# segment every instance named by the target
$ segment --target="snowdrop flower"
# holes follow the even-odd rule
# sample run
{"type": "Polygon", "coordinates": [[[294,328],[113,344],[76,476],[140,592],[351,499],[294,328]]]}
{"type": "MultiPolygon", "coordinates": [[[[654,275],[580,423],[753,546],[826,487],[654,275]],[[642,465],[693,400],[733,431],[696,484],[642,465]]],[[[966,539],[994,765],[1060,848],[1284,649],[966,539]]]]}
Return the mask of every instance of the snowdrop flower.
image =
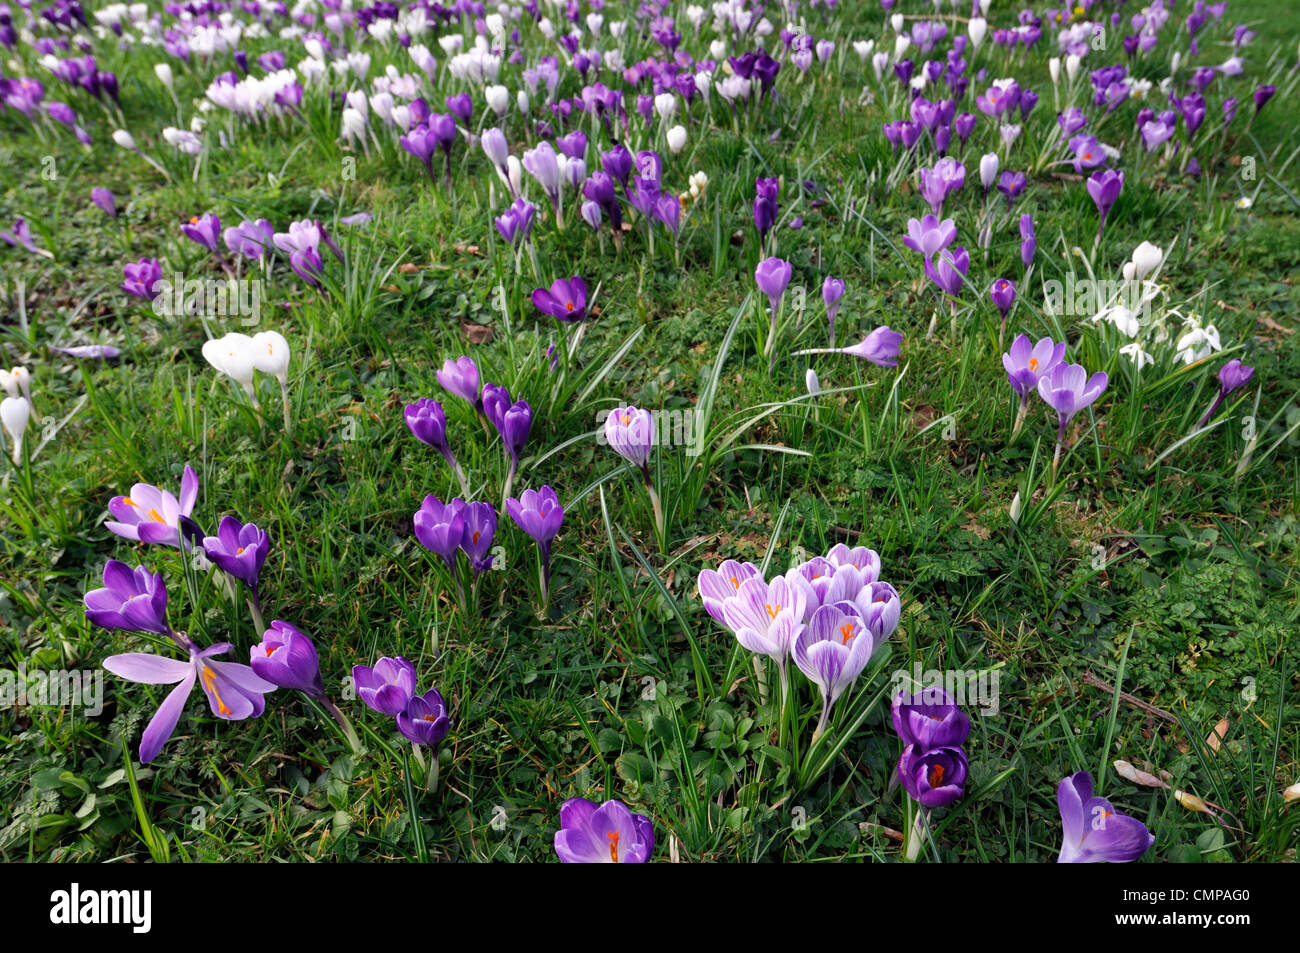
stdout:
{"type": "Polygon", "coordinates": [[[1123,354],[1131,360],[1139,371],[1146,366],[1154,363],[1154,358],[1142,349],[1140,342],[1134,341],[1133,342],[1120,348],[1120,353],[1123,354]]]}
{"type": "Polygon", "coordinates": [[[1147,241],[1143,241],[1133,252],[1131,262],[1133,267],[1131,275],[1126,265],[1124,272],[1125,277],[1140,281],[1144,280],[1161,265],[1164,256],[1162,249],[1147,241]]]}
{"type": "Polygon", "coordinates": [[[1190,327],[1178,340],[1175,345],[1177,350],[1176,358],[1186,364],[1190,364],[1222,349],[1217,328],[1212,325],[1201,328],[1193,318],[1186,323],[1190,327]]]}

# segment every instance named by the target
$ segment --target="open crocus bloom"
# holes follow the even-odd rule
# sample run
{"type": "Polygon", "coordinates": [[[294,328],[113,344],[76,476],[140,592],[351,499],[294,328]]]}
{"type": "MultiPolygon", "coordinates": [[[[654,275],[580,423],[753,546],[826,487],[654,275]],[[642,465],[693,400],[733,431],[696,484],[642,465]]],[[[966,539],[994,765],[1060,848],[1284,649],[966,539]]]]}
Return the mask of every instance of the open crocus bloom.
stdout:
{"type": "Polygon", "coordinates": [[[403,657],[381,657],[373,668],[366,666],[353,666],[353,681],[357,694],[367,706],[382,714],[394,716],[406,710],[415,693],[416,681],[414,665],[403,657]]]}
{"type": "Polygon", "coordinates": [[[1013,342],[1008,351],[1002,357],[1009,381],[1015,393],[1025,400],[1037,388],[1039,379],[1046,376],[1063,360],[1066,349],[1066,342],[1055,343],[1048,336],[1031,345],[1029,337],[1021,333],[1013,342]]]}
{"type": "Polygon", "coordinates": [[[1058,413],[1061,435],[1073,416],[1093,403],[1107,389],[1108,377],[1105,372],[1097,372],[1089,377],[1083,365],[1061,363],[1055,366],[1050,373],[1040,377],[1037,386],[1041,398],[1058,413]]]}
{"type": "Polygon", "coordinates": [[[723,602],[722,609],[725,624],[733,630],[739,643],[750,651],[769,656],[776,661],[784,677],[785,664],[794,641],[802,630],[806,596],[801,589],[790,584],[782,577],[777,577],[770,585],[756,576],[741,583],[736,594],[723,602]]]}
{"type": "Polygon", "coordinates": [[[1107,799],[1093,796],[1092,778],[1088,772],[1079,772],[1062,780],[1057,789],[1058,805],[1065,835],[1057,862],[1062,863],[1130,862],[1144,855],[1154,842],[1154,837],[1140,821],[1116,811],[1107,799]]]}
{"type": "Polygon", "coordinates": [[[793,648],[794,659],[800,669],[822,692],[826,711],[863,670],[872,656],[875,646],[872,635],[861,616],[857,606],[849,601],[824,605],[814,612],[808,624],[795,641],[793,648]]]}
{"type": "Polygon", "coordinates": [[[573,322],[580,321],[586,316],[587,296],[586,282],[579,275],[568,279],[559,279],[552,283],[550,290],[539,288],[533,291],[531,300],[538,310],[563,322],[573,322]]]}
{"type": "Polygon", "coordinates": [[[554,849],[562,863],[646,863],[654,849],[654,826],[647,816],[632,813],[621,801],[610,800],[600,805],[582,798],[574,798],[565,802],[561,809],[561,826],[554,836],[554,849]]]}
{"type": "Polygon", "coordinates": [[[151,485],[140,483],[133,485],[129,496],[116,496],[109,502],[109,510],[116,520],[106,521],[105,527],[115,534],[140,542],[180,547],[179,517],[190,515],[196,500],[199,486],[198,477],[191,467],[186,466],[182,477],[180,500],[168,492],[151,485]]]}
{"type": "Polygon", "coordinates": [[[232,646],[228,643],[218,643],[206,649],[191,648],[188,662],[142,653],[132,653],[110,656],[103,663],[105,669],[128,680],[149,684],[176,684],[144,731],[139,752],[141,763],[148,763],[156,756],[173,732],[196,680],[200,682],[214,715],[227,720],[238,720],[261,715],[265,707],[264,695],[277,687],[256,675],[249,666],[238,663],[212,661],[211,657],[226,653],[232,646]]]}
{"type": "Polygon", "coordinates": [[[958,747],[946,747],[924,750],[921,745],[911,745],[901,754],[897,769],[900,783],[908,794],[926,808],[946,806],[962,796],[968,772],[968,763],[965,753],[958,747]]]}
{"type": "Polygon", "coordinates": [[[732,560],[725,560],[717,570],[706,569],[701,571],[698,578],[698,588],[705,609],[716,622],[727,625],[722,611],[724,602],[738,593],[741,584],[749,579],[761,577],[757,567],[750,563],[742,563],[732,560]]]}
{"type": "Polygon", "coordinates": [[[895,699],[890,710],[894,728],[907,746],[917,745],[924,750],[960,746],[970,734],[971,726],[970,719],[944,689],[935,687],[924,688],[912,695],[901,693],[895,699]]]}

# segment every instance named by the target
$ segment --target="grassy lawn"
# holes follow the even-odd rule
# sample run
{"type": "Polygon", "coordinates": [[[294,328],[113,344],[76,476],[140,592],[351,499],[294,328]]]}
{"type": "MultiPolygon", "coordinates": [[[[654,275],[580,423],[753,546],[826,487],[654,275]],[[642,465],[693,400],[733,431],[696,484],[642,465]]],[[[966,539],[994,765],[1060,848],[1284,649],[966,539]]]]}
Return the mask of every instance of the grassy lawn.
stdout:
{"type": "MultiPolygon", "coordinates": [[[[284,15],[210,56],[139,43],[123,50],[88,2],[87,51],[118,80],[120,106],[51,74],[37,42],[73,35],[47,22],[5,51],[4,77],[33,77],[75,110],[91,145],[41,111],[0,110],[0,230],[24,217],[38,251],[0,244],[0,364],[30,369],[32,413],[19,462],[0,460],[0,860],[551,860],[563,802],[618,799],[654,823],[654,861],[899,861],[918,812],[894,771],[902,749],[889,702],[917,673],[967,688],[969,773],[959,800],[931,810],[921,860],[1053,862],[1062,844],[1056,785],[1077,771],[1155,837],[1145,862],[1294,860],[1300,808],[1281,794],[1300,779],[1298,551],[1300,547],[1300,161],[1294,121],[1300,8],[1282,0],[1235,0],[1201,28],[1193,57],[1180,2],[1149,53],[1126,56],[1117,29],[1054,87],[1055,25],[1031,48],[997,45],[1019,10],[996,1],[957,110],[978,120],[961,149],[966,180],[942,204],[971,260],[956,298],[940,293],[903,237],[930,209],[916,173],[939,158],[927,132],[912,155],[891,146],[881,126],[916,115],[890,61],[879,78],[854,41],[894,54],[895,30],[876,1],[801,8],[804,32],[835,47],[803,72],[775,33],[764,41],[782,64],[770,94],[731,109],[718,65],[710,99],[675,97],[672,121],[643,122],[635,101],[652,88],[606,66],[586,77],[626,91],[628,149],[660,153],[664,196],[685,194],[678,234],[622,204],[625,230],[585,224],[576,190],[564,185],[562,229],[538,180],[521,174],[535,211],[530,239],[514,249],[494,224],[512,199],[475,137],[497,125],[515,157],[559,133],[586,132],[588,173],[613,140],[595,113],[554,114],[536,77],[527,118],[514,98],[541,56],[560,57],[558,99],[580,97],[585,81],[527,12],[500,68],[509,108],[498,118],[479,84],[455,76],[442,34],[474,44],[473,17],[435,24],[419,38],[439,63],[427,76],[400,42],[311,27],[370,63],[302,82],[301,103],[254,120],[212,103],[217,77],[278,49],[292,70],[309,56],[284,15]],[[199,477],[192,518],[211,536],[225,515],[258,525],[271,541],[256,591],[263,619],[291,622],[314,640],[325,690],[361,735],[356,751],[317,700],[281,687],[258,718],[224,720],[195,692],[161,753],[141,764],[140,738],[171,686],[131,682],[100,667],[116,653],[178,654],[165,636],[92,625],[83,600],[113,559],[163,575],[170,627],[243,663],[263,636],[240,586],[197,553],[125,539],[106,528],[111,500],[143,482],[178,495],[186,465],[199,477]],[[753,563],[767,580],[840,544],[873,549],[902,611],[813,744],[822,695],[792,662],[784,714],[777,667],[705,612],[698,578],[725,560],[753,563]],[[376,93],[387,68],[420,78],[430,108],[470,92],[473,116],[427,173],[371,99],[363,138],[341,137],[346,92],[376,93]],[[1066,361],[1108,376],[1105,392],[1058,433],[1058,415],[1031,392],[1023,424],[1001,357],[1020,333],[1067,342],[1066,361]],[[450,733],[416,753],[389,718],[356,697],[352,668],[402,656],[447,701],[450,733]],[[187,239],[179,225],[210,212],[225,226],[319,220],[341,255],[323,246],[315,287],[277,250],[264,263],[187,239]],[[427,496],[485,501],[498,511],[490,570],[449,569],[415,537],[412,519],[427,496]],[[1159,86],[1179,50],[1175,92],[1186,96],[1195,69],[1227,61],[1239,22],[1258,33],[1240,52],[1243,72],[1209,80],[1204,125],[1145,150],[1137,112],[1168,109],[1159,86]],[[533,414],[514,478],[497,429],[437,379],[444,362],[465,356],[533,414]],[[274,330],[288,342],[287,389],[259,372],[252,397],[204,359],[205,340],[274,330]],[[1104,226],[1056,120],[1079,105],[1125,182],[1104,226]],[[504,497],[552,486],[565,513],[551,550],[549,604],[541,608],[538,546],[507,514],[504,497]],[[627,405],[655,411],[661,439],[646,467],[662,509],[661,528],[641,470],[606,445],[605,419],[627,405]],[[1125,287],[1121,269],[1143,241],[1161,251],[1135,339],[1088,289],[1125,287]],[[844,281],[834,342],[852,346],[882,325],[903,334],[896,366],[807,350],[831,348],[822,288],[828,274],[844,281]],[[164,283],[205,282],[206,305],[171,310],[123,292],[123,266],[157,258],[164,283]],[[1004,76],[1039,95],[1011,145],[975,100],[1004,76]],[[102,704],[40,705],[15,693],[40,671],[102,684],[102,704]],[[465,482],[406,426],[404,406],[437,399],[465,482]],[[576,275],[588,285],[588,318],[563,324],[534,306],[533,290],[576,275]],[[1092,72],[1118,62],[1152,87],[1109,110],[1093,102],[1092,72]],[[790,263],[776,340],[754,270],[769,256],[790,263]],[[1013,201],[980,186],[980,157],[991,152],[1027,182],[1013,201]],[[779,178],[777,218],[761,247],[753,213],[757,179],[779,178]],[[1198,429],[1233,357],[1255,373],[1198,429]],[[1018,286],[1005,322],[988,291],[1002,277],[1018,286]],[[162,137],[201,118],[194,156],[162,137]],[[69,357],[53,347],[120,347],[115,360],[69,357]],[[1032,216],[1038,249],[1026,269],[1019,224],[1032,216]],[[96,186],[115,194],[116,219],[90,201],[96,186]],[[1278,88],[1256,119],[1252,93],[1265,82],[1278,88]],[[1140,369],[1122,348],[1137,340],[1152,360],[1140,369]],[[680,122],[686,145],[673,155],[666,130],[680,122]],[[241,294],[209,307],[229,277],[241,294]],[[114,130],[131,132],[137,152],[113,143],[114,130]],[[169,63],[174,92],[153,71],[169,63]]],[[[542,12],[582,33],[581,49],[621,50],[624,66],[667,55],[632,2],[606,0],[599,34],[545,2],[542,12]]],[[[684,52],[699,60],[755,49],[669,1],[684,52]]],[[[914,61],[942,64],[966,22],[942,16],[948,35],[914,61]]],[[[909,31],[935,8],[900,0],[909,31]]],[[[922,97],[952,96],[940,79],[922,97]]]]}

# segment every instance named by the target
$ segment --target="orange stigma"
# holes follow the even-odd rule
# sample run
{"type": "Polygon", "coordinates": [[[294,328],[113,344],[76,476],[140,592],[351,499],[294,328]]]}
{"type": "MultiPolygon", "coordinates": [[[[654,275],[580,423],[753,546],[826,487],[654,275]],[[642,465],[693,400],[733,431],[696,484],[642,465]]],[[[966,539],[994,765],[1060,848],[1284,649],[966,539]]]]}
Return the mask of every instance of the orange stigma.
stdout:
{"type": "Polygon", "coordinates": [[[613,863],[619,863],[618,845],[621,836],[619,832],[611,831],[608,834],[610,856],[613,863]]]}
{"type": "Polygon", "coordinates": [[[936,764],[930,767],[928,782],[931,788],[936,788],[942,786],[945,772],[944,766],[936,764]]]}
{"type": "Polygon", "coordinates": [[[1039,362],[1037,358],[1031,357],[1028,362],[1028,368],[1033,372],[1037,372],[1039,366],[1039,362]]]}
{"type": "Polygon", "coordinates": [[[855,627],[852,621],[841,626],[840,630],[842,637],[842,644],[847,645],[850,639],[854,638],[858,634],[854,630],[855,627]]]}
{"type": "Polygon", "coordinates": [[[770,619],[774,620],[776,616],[781,610],[781,605],[777,603],[775,610],[771,604],[767,604],[765,607],[767,613],[770,619]]]}

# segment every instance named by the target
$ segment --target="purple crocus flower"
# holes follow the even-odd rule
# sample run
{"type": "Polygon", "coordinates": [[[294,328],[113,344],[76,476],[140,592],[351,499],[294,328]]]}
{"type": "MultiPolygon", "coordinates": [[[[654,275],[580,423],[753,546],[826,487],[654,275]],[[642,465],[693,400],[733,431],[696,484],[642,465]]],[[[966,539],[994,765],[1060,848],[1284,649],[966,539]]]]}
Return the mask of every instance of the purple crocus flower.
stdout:
{"type": "Polygon", "coordinates": [[[125,292],[135,297],[150,301],[154,300],[158,294],[157,285],[162,281],[162,270],[158,259],[141,257],[136,263],[123,266],[124,281],[120,287],[125,292]]]}
{"type": "Polygon", "coordinates": [[[926,808],[947,806],[962,796],[969,768],[967,758],[963,750],[956,747],[943,747],[927,750],[917,743],[905,748],[896,767],[899,780],[907,794],[926,808]]]}
{"type": "Polygon", "coordinates": [[[223,233],[223,240],[231,253],[257,260],[261,260],[274,245],[274,226],[266,219],[244,220],[237,226],[227,227],[223,233]]]}
{"type": "Polygon", "coordinates": [[[536,208],[532,203],[520,197],[498,217],[494,220],[498,230],[504,240],[511,245],[517,245],[527,240],[530,235],[536,208]]]}
{"type": "Polygon", "coordinates": [[[990,298],[1001,314],[1002,322],[1004,327],[1016,294],[1016,288],[1013,282],[999,277],[990,287],[990,298]]]}
{"type": "Polygon", "coordinates": [[[598,171],[591,174],[582,187],[583,195],[601,209],[610,220],[611,227],[617,234],[622,222],[622,211],[614,185],[614,180],[608,172],[598,171]]]}
{"type": "Polygon", "coordinates": [[[1244,364],[1238,359],[1234,358],[1223,365],[1218,372],[1219,392],[1216,398],[1199,423],[1198,427],[1204,427],[1230,394],[1246,384],[1252,379],[1255,368],[1244,364]]]}
{"type": "Polygon", "coordinates": [[[1021,215],[1019,225],[1021,240],[1021,259],[1024,267],[1027,271],[1032,264],[1036,251],[1036,235],[1034,223],[1032,216],[1026,213],[1021,215]]]}
{"type": "Polygon", "coordinates": [[[891,715],[894,727],[906,746],[918,746],[923,750],[961,746],[971,731],[970,719],[943,688],[928,687],[914,694],[900,693],[894,700],[891,707],[891,715]]]}
{"type": "Polygon", "coordinates": [[[116,218],[118,214],[113,193],[108,189],[100,187],[92,188],[91,196],[92,202],[101,209],[111,218],[116,218]]]}
{"type": "Polygon", "coordinates": [[[445,101],[447,109],[458,119],[463,126],[467,127],[471,124],[473,112],[473,101],[470,93],[464,93],[447,96],[445,101]]]}
{"type": "Polygon", "coordinates": [[[171,630],[166,618],[167,593],[161,574],[150,573],[143,565],[133,570],[121,561],[109,560],[103,570],[104,587],[86,592],[84,596],[86,618],[94,624],[109,630],[119,629],[169,635],[171,630]]]}
{"type": "Polygon", "coordinates": [[[642,470],[645,480],[649,485],[648,461],[655,437],[655,426],[651,411],[629,406],[615,409],[605,420],[603,432],[607,442],[618,454],[642,470]]]}
{"type": "Polygon", "coordinates": [[[781,300],[792,275],[792,264],[777,257],[769,257],[760,262],[755,271],[755,279],[759,289],[767,296],[773,317],[773,323],[775,323],[775,316],[781,300]]]}
{"type": "Polygon", "coordinates": [[[214,716],[227,720],[240,720],[261,715],[265,708],[264,694],[275,690],[276,686],[256,675],[250,667],[239,663],[212,661],[213,657],[227,652],[233,647],[228,643],[219,643],[202,650],[190,642],[190,659],[182,661],[144,653],[130,653],[110,656],[104,660],[103,667],[110,672],[131,681],[148,684],[176,684],[144,730],[139,751],[141,763],[148,763],[154,759],[175,729],[186,701],[196,681],[201,685],[214,716]]]}
{"type": "Polygon", "coordinates": [[[435,746],[444,739],[450,729],[450,722],[443,696],[435,689],[431,689],[423,695],[413,695],[404,710],[398,713],[396,718],[397,727],[402,734],[415,745],[435,746]]]}
{"type": "Polygon", "coordinates": [[[1107,799],[1094,796],[1091,774],[1081,771],[1062,780],[1057,789],[1057,799],[1063,827],[1063,840],[1057,863],[1130,862],[1143,856],[1154,843],[1154,837],[1140,821],[1117,811],[1107,799]]]}
{"type": "Polygon", "coordinates": [[[0,230],[0,239],[14,247],[21,247],[32,253],[40,254],[41,250],[34,243],[30,226],[24,217],[17,217],[11,229],[7,231],[0,230]]]}
{"type": "Polygon", "coordinates": [[[609,800],[600,805],[582,798],[573,798],[565,802],[561,809],[561,825],[554,837],[554,850],[562,863],[646,863],[652,855],[655,842],[653,824],[647,816],[632,813],[620,800],[609,800]]]}
{"type": "Polygon", "coordinates": [[[1014,340],[1009,349],[1002,357],[1003,364],[1014,392],[1020,397],[1022,411],[1027,406],[1031,394],[1037,391],[1039,380],[1048,375],[1063,361],[1066,348],[1066,342],[1054,343],[1050,337],[1044,337],[1032,346],[1028,336],[1021,334],[1014,340]]]}
{"type": "Polygon", "coordinates": [[[828,275],[823,282],[822,291],[823,298],[827,311],[830,345],[834,348],[835,338],[835,322],[845,290],[845,282],[828,275]]]}
{"type": "Polygon", "coordinates": [[[507,513],[516,524],[536,542],[543,555],[544,563],[549,555],[551,544],[561,527],[564,513],[554,489],[544,485],[539,491],[529,489],[524,491],[519,498],[507,499],[507,513]]]}
{"type": "Polygon", "coordinates": [[[996,187],[1006,198],[1008,211],[1010,211],[1014,202],[1025,190],[1027,182],[1025,173],[1006,170],[1001,173],[996,187]]]}
{"type": "Polygon", "coordinates": [[[436,375],[439,384],[449,392],[465,400],[480,413],[484,410],[480,394],[480,373],[473,359],[465,355],[453,360],[448,359],[436,375]]]}
{"type": "Polygon", "coordinates": [[[1253,98],[1257,113],[1272,98],[1276,91],[1276,86],[1269,84],[1260,86],[1253,92],[1253,98]]]}
{"type": "Polygon", "coordinates": [[[1117,201],[1124,183],[1123,172],[1116,170],[1102,170],[1092,174],[1087,181],[1087,189],[1099,212],[1099,223],[1098,236],[1102,233],[1107,217],[1117,201]]]}
{"type": "Polygon", "coordinates": [[[450,570],[455,571],[457,554],[465,531],[465,518],[457,509],[449,504],[444,504],[435,496],[429,495],[424,498],[420,509],[414,516],[414,530],[417,539],[424,548],[442,558],[450,570]]]}
{"type": "Polygon", "coordinates": [[[326,695],[320,671],[316,648],[308,636],[290,623],[275,619],[263,634],[262,641],[250,649],[250,666],[253,672],[261,678],[279,687],[302,692],[318,700],[324,700],[326,695]]]}
{"type": "Polygon", "coordinates": [[[779,178],[774,177],[766,178],[761,177],[756,180],[756,195],[753,205],[753,219],[755,227],[759,234],[760,245],[764,242],[767,234],[775,223],[779,209],[779,178]]]}
{"type": "Polygon", "coordinates": [[[405,711],[415,693],[416,677],[414,665],[407,658],[400,657],[382,657],[371,667],[358,665],[353,668],[352,675],[357,696],[371,709],[381,714],[393,716],[405,711]]]}
{"type": "Polygon", "coordinates": [[[506,484],[506,496],[519,462],[519,457],[530,433],[533,416],[530,406],[526,400],[512,401],[508,389],[488,384],[483,387],[483,403],[485,416],[494,426],[502,438],[509,468],[506,484]]]}
{"type": "Polygon", "coordinates": [[[466,553],[473,571],[480,574],[491,569],[493,560],[491,553],[492,544],[497,525],[497,513],[490,503],[480,501],[468,502],[456,497],[448,505],[459,514],[464,522],[460,548],[466,553]]]}
{"type": "Polygon", "coordinates": [[[1084,170],[1094,168],[1106,162],[1106,155],[1096,137],[1091,135],[1079,135],[1070,139],[1068,145],[1070,150],[1074,153],[1073,166],[1076,173],[1082,174],[1084,170]]]}
{"type": "Polygon", "coordinates": [[[1039,378],[1037,386],[1039,394],[1046,403],[1058,413],[1058,439],[1053,461],[1054,471],[1064,442],[1066,428],[1075,414],[1091,405],[1107,389],[1108,377],[1105,372],[1098,372],[1089,377],[1084,366],[1062,362],[1039,378]]]}
{"type": "Polygon", "coordinates": [[[969,255],[962,246],[954,246],[940,250],[933,260],[927,259],[924,266],[925,274],[944,292],[950,296],[955,297],[959,295],[969,269],[969,255]]]}
{"type": "Polygon", "coordinates": [[[204,538],[203,547],[207,556],[219,569],[246,584],[256,597],[259,577],[269,551],[269,536],[253,523],[241,524],[239,520],[231,516],[226,516],[220,521],[217,536],[204,538]]]}
{"type": "Polygon", "coordinates": [[[965,180],[965,167],[955,159],[948,157],[939,160],[933,168],[921,168],[920,173],[920,194],[928,201],[935,216],[940,214],[944,201],[953,192],[961,188],[965,180]]]}
{"type": "Polygon", "coordinates": [[[569,279],[557,279],[548,290],[540,288],[534,290],[531,297],[535,307],[540,311],[563,322],[578,322],[586,317],[587,287],[585,280],[577,275],[569,279]]]}
{"type": "Polygon", "coordinates": [[[926,215],[921,220],[909,219],[907,236],[902,240],[905,246],[924,255],[927,262],[937,253],[948,246],[956,239],[957,232],[953,219],[945,219],[940,221],[936,215],[926,215]]]}
{"type": "Polygon", "coordinates": [[[437,181],[432,167],[432,158],[438,147],[439,142],[433,131],[427,123],[421,123],[409,132],[398,139],[401,147],[418,159],[424,164],[431,181],[437,181]]]}
{"type": "Polygon", "coordinates": [[[724,616],[724,605],[726,600],[736,596],[742,584],[750,579],[762,577],[757,567],[750,563],[740,563],[733,560],[726,560],[716,570],[706,569],[701,571],[697,580],[701,600],[706,610],[713,619],[723,625],[728,625],[724,616]]]}
{"type": "Polygon", "coordinates": [[[445,413],[440,403],[430,398],[422,398],[404,407],[404,418],[408,427],[417,440],[436,449],[458,476],[464,475],[447,441],[445,413]]]}
{"type": "Polygon", "coordinates": [[[197,475],[191,467],[186,466],[181,481],[181,494],[179,500],[169,492],[141,483],[133,484],[129,496],[115,496],[109,503],[109,512],[116,519],[104,522],[105,528],[124,538],[147,543],[180,547],[179,517],[189,517],[197,498],[199,483],[197,475]]]}
{"type": "Polygon", "coordinates": [[[634,164],[634,160],[630,151],[624,146],[620,144],[601,154],[601,167],[606,173],[619,181],[626,189],[634,164]]]}
{"type": "Polygon", "coordinates": [[[897,366],[897,360],[903,335],[899,332],[893,331],[886,325],[873,330],[862,341],[851,347],[841,349],[840,353],[846,354],[867,360],[882,367],[892,368],[897,366]]]}
{"type": "Polygon", "coordinates": [[[213,252],[218,252],[221,235],[221,227],[219,218],[215,214],[209,213],[194,217],[180,226],[182,233],[189,239],[213,252]]]}

